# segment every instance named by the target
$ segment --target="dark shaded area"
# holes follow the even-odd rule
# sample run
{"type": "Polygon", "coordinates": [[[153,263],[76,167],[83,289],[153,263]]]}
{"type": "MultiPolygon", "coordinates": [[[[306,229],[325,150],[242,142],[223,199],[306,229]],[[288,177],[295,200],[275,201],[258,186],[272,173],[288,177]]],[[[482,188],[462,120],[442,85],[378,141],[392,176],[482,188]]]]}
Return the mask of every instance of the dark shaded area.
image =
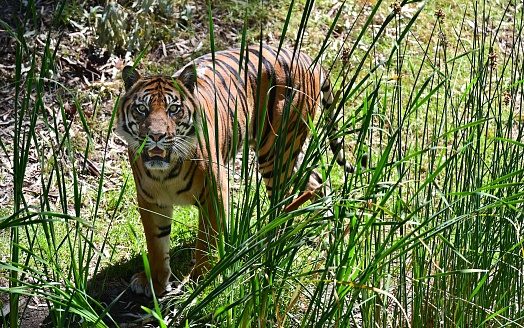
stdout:
{"type": "MultiPolygon", "coordinates": [[[[142,294],[135,294],[130,290],[129,285],[131,278],[134,274],[143,270],[142,257],[136,256],[129,261],[115,264],[103,270],[99,273],[90,281],[92,288],[90,293],[92,297],[102,304],[108,306],[113,303],[109,314],[118,325],[116,326],[108,317],[104,318],[104,322],[110,327],[124,326],[129,327],[143,327],[148,323],[150,328],[156,326],[156,320],[149,318],[146,312],[142,310],[142,306],[152,309],[154,309],[153,301],[142,294]]],[[[173,288],[177,287],[178,282],[183,280],[189,273],[192,267],[191,260],[192,257],[191,250],[194,246],[194,241],[187,242],[189,243],[171,249],[171,261],[173,288]]]]}
{"type": "Polygon", "coordinates": [[[19,17],[21,10],[21,1],[19,0],[0,0],[0,19],[11,27],[14,27],[16,18],[19,17]]]}
{"type": "MultiPolygon", "coordinates": [[[[154,308],[153,300],[141,294],[134,294],[129,287],[130,280],[133,274],[143,270],[143,265],[141,256],[137,256],[128,261],[115,264],[99,272],[94,278],[89,281],[88,293],[99,303],[106,308],[110,306],[109,315],[104,317],[103,321],[110,327],[157,327],[157,322],[148,315],[141,307],[154,308]]],[[[42,297],[20,295],[19,308],[21,320],[20,327],[25,328],[33,328],[40,327],[51,328],[55,326],[52,321],[50,311],[52,311],[42,297]]],[[[178,281],[182,281],[189,273],[191,269],[191,249],[193,245],[193,240],[171,250],[171,267],[173,271],[173,289],[178,288],[178,281]]],[[[0,309],[5,316],[0,315],[0,327],[9,327],[3,323],[9,319],[9,294],[0,292],[0,309]]],[[[8,287],[7,279],[0,277],[0,287],[8,287]]],[[[80,327],[81,323],[73,321],[65,325],[71,327],[80,327]]],[[[158,300],[162,303],[163,299],[161,296],[158,300]]],[[[183,285],[179,288],[184,291],[183,285]]],[[[103,314],[101,309],[98,314],[103,314]]]]}

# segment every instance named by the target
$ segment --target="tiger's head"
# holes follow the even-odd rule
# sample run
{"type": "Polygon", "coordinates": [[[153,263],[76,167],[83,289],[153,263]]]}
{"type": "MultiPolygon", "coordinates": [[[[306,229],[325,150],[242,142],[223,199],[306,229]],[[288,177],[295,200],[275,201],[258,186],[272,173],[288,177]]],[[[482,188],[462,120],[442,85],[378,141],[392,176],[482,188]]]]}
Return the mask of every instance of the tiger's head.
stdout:
{"type": "Polygon", "coordinates": [[[194,67],[190,65],[171,77],[159,75],[143,77],[129,65],[124,68],[122,74],[125,84],[126,93],[119,103],[116,118],[116,133],[122,137],[127,142],[132,159],[140,155],[146,168],[150,170],[167,170],[177,162],[191,158],[198,144],[198,140],[195,127],[195,102],[193,96],[196,80],[194,67]]]}

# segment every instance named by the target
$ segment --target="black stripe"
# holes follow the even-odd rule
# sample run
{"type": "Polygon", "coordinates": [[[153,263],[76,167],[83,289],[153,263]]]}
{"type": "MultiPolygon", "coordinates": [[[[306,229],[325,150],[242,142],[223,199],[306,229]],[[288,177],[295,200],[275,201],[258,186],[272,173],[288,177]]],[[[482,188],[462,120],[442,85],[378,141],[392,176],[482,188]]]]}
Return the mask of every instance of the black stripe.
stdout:
{"type": "MultiPolygon", "coordinates": [[[[267,113],[269,122],[273,122],[273,113],[275,108],[277,87],[273,87],[276,83],[276,77],[275,73],[274,66],[269,63],[265,58],[262,58],[262,61],[266,70],[266,74],[268,78],[268,88],[270,88],[269,94],[269,98],[267,102],[267,113]]],[[[270,127],[265,127],[268,128],[270,127]]]]}
{"type": "Polygon", "coordinates": [[[182,189],[177,191],[178,196],[179,195],[190,190],[193,184],[193,181],[197,166],[195,162],[191,162],[191,166],[190,168],[185,175],[183,180],[185,180],[189,177],[188,183],[187,183],[185,188],[182,189]]]}
{"type": "Polygon", "coordinates": [[[128,125],[136,122],[129,122],[128,118],[126,121],[127,121],[126,124],[125,124],[122,126],[125,132],[132,136],[135,134],[132,131],[131,127],[128,125]]]}
{"type": "Polygon", "coordinates": [[[325,76],[326,80],[324,80],[323,85],[321,89],[321,91],[325,93],[326,92],[330,91],[331,89],[330,83],[328,82],[327,77],[328,76],[325,76]]]}
{"type": "Polygon", "coordinates": [[[169,180],[175,178],[176,178],[180,175],[182,168],[182,161],[177,161],[177,162],[174,167],[173,167],[169,173],[169,174],[165,180],[169,180]]]}
{"type": "Polygon", "coordinates": [[[157,226],[157,228],[161,231],[171,230],[171,224],[164,226],[157,226]]]}
{"type": "Polygon", "coordinates": [[[142,197],[147,201],[151,203],[153,203],[155,202],[155,198],[141,187],[142,186],[137,186],[137,189],[140,194],[141,192],[142,197]]]}
{"type": "MultiPolygon", "coordinates": [[[[208,97],[211,97],[211,99],[207,99],[209,102],[215,100],[218,108],[228,108],[229,100],[232,97],[229,91],[227,96],[223,93],[219,93],[220,89],[216,84],[216,81],[211,81],[208,79],[201,79],[206,82],[209,87],[205,87],[203,91],[206,91],[208,97]]],[[[223,90],[228,90],[228,86],[226,81],[225,81],[224,77],[216,72],[214,75],[220,82],[222,84],[223,90]]],[[[214,127],[214,122],[210,122],[210,119],[208,118],[210,125],[214,127]]],[[[213,107],[212,109],[214,109],[214,105],[213,107]]],[[[217,112],[220,113],[220,111],[217,112]]]]}
{"type": "MultiPolygon", "coordinates": [[[[272,160],[274,159],[269,157],[274,157],[274,147],[272,147],[264,154],[260,154],[260,152],[259,151],[258,158],[258,162],[261,163],[266,163],[269,161],[274,161],[272,160]]],[[[263,144],[262,143],[261,148],[265,145],[263,144]]]]}
{"type": "Polygon", "coordinates": [[[273,170],[269,170],[271,171],[265,172],[263,173],[262,176],[264,179],[268,179],[272,177],[273,175],[273,170]]]}
{"type": "Polygon", "coordinates": [[[165,226],[163,227],[157,226],[157,227],[160,231],[160,233],[156,234],[157,239],[158,238],[162,238],[170,235],[171,231],[171,225],[167,226],[165,226]]]}
{"type": "Polygon", "coordinates": [[[194,124],[193,124],[189,126],[189,130],[187,131],[186,136],[191,136],[196,134],[196,130],[194,124]]]}
{"type": "Polygon", "coordinates": [[[196,204],[194,205],[204,205],[206,202],[209,195],[209,188],[203,187],[198,197],[198,200],[199,204],[194,203],[196,204]]]}
{"type": "MultiPolygon", "coordinates": [[[[238,69],[240,68],[235,68],[230,65],[226,62],[222,61],[217,63],[218,64],[222,64],[231,74],[232,75],[236,77],[242,88],[245,88],[245,82],[240,75],[238,69]]],[[[228,54],[227,57],[231,60],[235,62],[236,64],[240,65],[239,61],[239,57],[232,54],[228,54]]]]}
{"type": "Polygon", "coordinates": [[[159,182],[162,180],[158,177],[153,176],[149,170],[144,167],[144,169],[145,173],[148,178],[157,182],[159,182]]]}

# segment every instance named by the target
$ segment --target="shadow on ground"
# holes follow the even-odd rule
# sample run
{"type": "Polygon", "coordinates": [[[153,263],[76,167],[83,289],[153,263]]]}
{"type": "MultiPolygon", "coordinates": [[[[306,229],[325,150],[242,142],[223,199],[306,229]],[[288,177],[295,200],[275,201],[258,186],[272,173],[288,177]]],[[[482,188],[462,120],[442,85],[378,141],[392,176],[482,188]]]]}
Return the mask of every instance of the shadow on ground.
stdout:
{"type": "MultiPolygon", "coordinates": [[[[141,256],[137,256],[128,261],[118,263],[104,269],[89,281],[87,291],[91,297],[103,306],[103,310],[97,311],[100,315],[109,308],[108,315],[103,316],[104,323],[110,327],[157,327],[157,321],[151,318],[141,307],[154,309],[154,305],[151,299],[134,293],[130,290],[129,285],[132,275],[137,272],[142,271],[144,267],[141,256]]],[[[42,327],[49,328],[59,325],[52,320],[52,315],[46,301],[42,297],[28,296],[21,295],[19,303],[20,321],[20,327],[29,328],[42,327]]],[[[195,244],[188,242],[171,250],[171,267],[173,271],[172,282],[182,281],[189,273],[191,269],[191,251],[195,244]]],[[[0,293],[0,327],[9,327],[8,321],[9,315],[9,295],[5,293],[0,293]]],[[[86,327],[85,323],[75,322],[66,322],[61,325],[67,327],[86,327]]],[[[0,276],[0,286],[8,287],[8,280],[0,276]]]]}

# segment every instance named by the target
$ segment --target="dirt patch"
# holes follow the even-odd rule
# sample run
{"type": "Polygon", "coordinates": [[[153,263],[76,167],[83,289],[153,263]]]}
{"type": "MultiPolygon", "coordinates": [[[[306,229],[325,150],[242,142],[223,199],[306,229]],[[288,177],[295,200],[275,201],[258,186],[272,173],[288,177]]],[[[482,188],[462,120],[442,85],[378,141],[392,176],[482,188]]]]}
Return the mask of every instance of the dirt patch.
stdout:
{"type": "MultiPolygon", "coordinates": [[[[49,315],[49,308],[47,304],[37,297],[21,296],[18,303],[19,304],[20,318],[20,323],[19,327],[24,328],[45,327],[45,323],[49,315]]],[[[4,327],[3,320],[8,321],[11,313],[11,310],[9,302],[9,294],[5,293],[0,293],[0,305],[1,309],[0,318],[0,327],[4,327]]],[[[0,287],[5,287],[4,284],[7,280],[1,279],[0,287]]]]}

